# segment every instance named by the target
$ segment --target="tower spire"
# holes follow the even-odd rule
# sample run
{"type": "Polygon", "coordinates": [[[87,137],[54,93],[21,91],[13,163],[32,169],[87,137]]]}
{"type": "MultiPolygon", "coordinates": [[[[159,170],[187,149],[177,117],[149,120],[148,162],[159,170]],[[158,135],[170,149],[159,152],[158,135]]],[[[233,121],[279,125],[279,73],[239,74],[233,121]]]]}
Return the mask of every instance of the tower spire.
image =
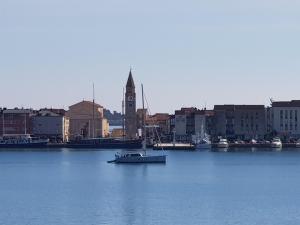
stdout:
{"type": "Polygon", "coordinates": [[[136,115],[136,99],[135,86],[133,78],[131,68],[129,74],[129,75],[126,86],[125,101],[125,129],[126,139],[130,140],[131,139],[135,139],[137,136],[136,115]]]}
{"type": "Polygon", "coordinates": [[[132,74],[132,69],[130,68],[129,76],[127,82],[126,87],[129,88],[135,88],[135,86],[132,74]]]}

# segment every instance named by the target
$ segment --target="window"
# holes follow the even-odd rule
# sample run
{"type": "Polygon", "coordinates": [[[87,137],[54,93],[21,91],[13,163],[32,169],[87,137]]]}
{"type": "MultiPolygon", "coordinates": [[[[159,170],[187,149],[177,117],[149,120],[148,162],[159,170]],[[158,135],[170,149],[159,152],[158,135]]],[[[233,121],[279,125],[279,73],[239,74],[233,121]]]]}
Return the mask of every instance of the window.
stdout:
{"type": "Polygon", "coordinates": [[[280,110],[280,119],[283,119],[283,110],[280,110]]]}
{"type": "Polygon", "coordinates": [[[285,119],[288,119],[288,110],[285,110],[285,119]]]}

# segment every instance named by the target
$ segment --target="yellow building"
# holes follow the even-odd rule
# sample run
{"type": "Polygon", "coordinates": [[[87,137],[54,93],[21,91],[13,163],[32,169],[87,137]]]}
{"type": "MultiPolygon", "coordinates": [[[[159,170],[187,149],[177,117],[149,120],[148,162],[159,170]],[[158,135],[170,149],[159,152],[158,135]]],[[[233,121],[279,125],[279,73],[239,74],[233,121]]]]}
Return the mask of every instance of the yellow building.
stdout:
{"type": "Polygon", "coordinates": [[[109,125],[108,120],[104,118],[103,111],[104,108],[100,105],[89,101],[83,101],[69,107],[69,109],[65,115],[69,118],[69,127],[70,139],[73,140],[78,137],[88,138],[101,137],[105,137],[109,135],[109,125]]]}
{"type": "Polygon", "coordinates": [[[113,129],[111,133],[111,137],[116,138],[120,138],[124,137],[125,133],[123,130],[123,128],[117,128],[113,129]]]}

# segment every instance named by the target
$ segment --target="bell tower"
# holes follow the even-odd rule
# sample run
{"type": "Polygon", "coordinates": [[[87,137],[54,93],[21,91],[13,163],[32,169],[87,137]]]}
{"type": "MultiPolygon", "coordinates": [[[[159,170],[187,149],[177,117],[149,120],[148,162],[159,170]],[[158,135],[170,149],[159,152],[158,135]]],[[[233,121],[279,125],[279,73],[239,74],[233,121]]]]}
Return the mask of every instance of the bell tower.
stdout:
{"type": "Polygon", "coordinates": [[[125,104],[125,131],[126,139],[136,139],[137,135],[137,128],[136,101],[136,97],[134,80],[133,79],[131,70],[130,69],[128,80],[126,85],[125,104]]]}

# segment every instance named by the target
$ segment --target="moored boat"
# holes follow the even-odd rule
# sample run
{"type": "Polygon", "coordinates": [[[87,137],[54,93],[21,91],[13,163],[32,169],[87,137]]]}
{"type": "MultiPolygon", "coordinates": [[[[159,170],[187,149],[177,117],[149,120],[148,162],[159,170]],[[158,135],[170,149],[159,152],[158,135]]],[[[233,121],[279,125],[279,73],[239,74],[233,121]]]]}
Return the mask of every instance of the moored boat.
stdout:
{"type": "Polygon", "coordinates": [[[117,153],[114,160],[108,161],[108,163],[114,163],[118,164],[123,163],[121,164],[128,163],[166,163],[166,155],[155,156],[149,155],[139,152],[125,152],[123,153],[117,153]]]}
{"type": "Polygon", "coordinates": [[[201,128],[201,132],[194,136],[193,137],[193,144],[195,144],[197,150],[208,149],[210,149],[212,146],[212,142],[210,140],[210,136],[208,135],[207,134],[204,130],[204,126],[202,123],[201,128]]]}
{"type": "Polygon", "coordinates": [[[271,148],[277,148],[278,149],[282,148],[282,143],[280,139],[281,138],[274,138],[271,143],[271,148]]]}
{"type": "Polygon", "coordinates": [[[218,143],[217,144],[217,148],[228,148],[229,147],[229,143],[228,143],[227,139],[222,139],[224,138],[220,139],[218,143]]]}
{"type": "MultiPolygon", "coordinates": [[[[141,145],[143,148],[144,153],[139,152],[137,151],[120,153],[116,154],[114,160],[108,161],[108,163],[118,163],[116,164],[124,163],[122,164],[131,163],[166,163],[166,155],[149,155],[145,152],[147,152],[146,145],[147,141],[146,132],[145,120],[143,120],[142,133],[141,145]]],[[[145,113],[144,100],[144,96],[143,85],[141,85],[142,89],[142,99],[143,111],[141,112],[145,113]]],[[[144,118],[144,115],[141,117],[144,118]]]]}
{"type": "Polygon", "coordinates": [[[30,134],[19,134],[17,135],[4,135],[0,140],[0,148],[33,148],[46,147],[49,142],[49,139],[43,139],[29,135],[30,134]]]}
{"type": "Polygon", "coordinates": [[[142,140],[138,139],[134,140],[129,140],[110,138],[92,138],[90,139],[85,139],[74,141],[68,143],[67,146],[73,148],[83,148],[102,149],[141,149],[142,147],[142,140]]]}
{"type": "Polygon", "coordinates": [[[207,138],[203,138],[200,142],[197,143],[196,148],[197,149],[199,150],[204,149],[209,149],[213,146],[212,145],[211,141],[207,138]]]}
{"type": "Polygon", "coordinates": [[[300,138],[296,143],[296,148],[300,148],[300,138]]]}

